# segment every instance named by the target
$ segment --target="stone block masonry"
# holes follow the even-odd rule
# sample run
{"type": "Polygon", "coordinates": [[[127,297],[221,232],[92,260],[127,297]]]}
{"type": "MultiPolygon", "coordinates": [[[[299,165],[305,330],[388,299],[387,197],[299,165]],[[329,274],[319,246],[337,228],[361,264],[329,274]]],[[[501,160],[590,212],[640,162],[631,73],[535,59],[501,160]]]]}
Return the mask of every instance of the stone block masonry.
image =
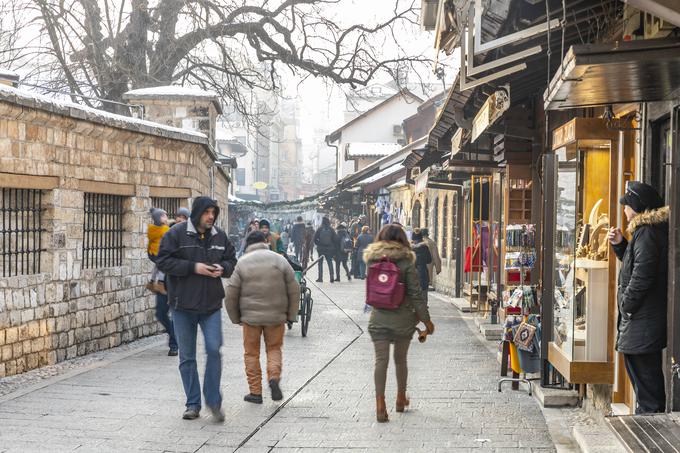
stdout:
{"type": "MultiPolygon", "coordinates": [[[[201,134],[185,132],[175,128],[51,102],[16,90],[1,88],[0,93],[0,188],[40,190],[42,195],[40,225],[43,230],[41,234],[40,271],[26,276],[14,271],[9,277],[0,277],[0,377],[12,375],[67,359],[116,346],[158,332],[160,328],[154,317],[155,298],[144,288],[153,267],[146,253],[146,233],[152,196],[181,198],[181,206],[189,206],[191,199],[201,195],[212,195],[223,208],[219,225],[226,225],[228,179],[226,174],[214,165],[216,158],[207,138],[201,134]],[[122,196],[122,251],[119,265],[93,268],[84,264],[85,193],[122,196]]],[[[10,229],[9,220],[3,215],[0,219],[0,231],[10,229]]],[[[10,250],[4,241],[0,242],[5,253],[10,250]]]]}

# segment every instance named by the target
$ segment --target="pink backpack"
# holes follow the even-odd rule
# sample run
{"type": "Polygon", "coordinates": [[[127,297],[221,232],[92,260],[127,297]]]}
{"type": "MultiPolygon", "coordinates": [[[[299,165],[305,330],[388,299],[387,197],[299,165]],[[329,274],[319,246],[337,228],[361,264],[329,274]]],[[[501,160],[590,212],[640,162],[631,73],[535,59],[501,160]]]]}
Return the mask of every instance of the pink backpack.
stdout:
{"type": "Polygon", "coordinates": [[[400,273],[399,267],[384,255],[381,260],[371,265],[368,270],[366,285],[366,304],[376,308],[394,310],[400,307],[404,300],[405,292],[405,285],[399,281],[400,273]]]}

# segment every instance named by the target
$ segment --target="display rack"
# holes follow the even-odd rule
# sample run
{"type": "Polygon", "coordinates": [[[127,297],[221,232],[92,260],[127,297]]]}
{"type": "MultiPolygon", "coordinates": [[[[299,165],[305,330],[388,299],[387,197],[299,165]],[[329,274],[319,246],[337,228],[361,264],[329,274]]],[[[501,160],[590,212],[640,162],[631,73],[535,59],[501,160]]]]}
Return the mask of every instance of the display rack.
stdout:
{"type": "Polygon", "coordinates": [[[501,371],[501,377],[498,384],[498,392],[502,391],[502,383],[511,382],[513,390],[518,390],[520,382],[528,385],[528,393],[532,395],[532,379],[526,378],[526,370],[521,369],[517,363],[511,359],[511,349],[514,349],[514,355],[519,353],[517,347],[512,344],[514,337],[512,328],[517,326],[517,322],[513,325],[512,320],[521,318],[524,323],[528,322],[530,312],[536,305],[536,299],[534,289],[527,277],[533,268],[536,261],[536,229],[534,224],[511,224],[506,227],[505,248],[505,259],[506,287],[503,299],[503,307],[507,316],[505,334],[502,342],[501,371]],[[509,370],[509,363],[512,370],[512,377],[506,377],[509,370]],[[512,275],[517,275],[516,284],[512,284],[512,275]],[[520,376],[524,371],[524,377],[520,376]]]}

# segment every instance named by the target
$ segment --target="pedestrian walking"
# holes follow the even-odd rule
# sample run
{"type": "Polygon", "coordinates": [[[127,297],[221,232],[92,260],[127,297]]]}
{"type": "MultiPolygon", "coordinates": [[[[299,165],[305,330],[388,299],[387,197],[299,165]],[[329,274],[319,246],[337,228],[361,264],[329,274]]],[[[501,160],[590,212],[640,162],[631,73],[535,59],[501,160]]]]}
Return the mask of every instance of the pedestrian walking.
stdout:
{"type": "Polygon", "coordinates": [[[313,252],[314,244],[315,230],[310,220],[306,225],[305,228],[303,248],[303,256],[302,265],[305,270],[308,266],[309,260],[313,260],[313,252]]]}
{"type": "Polygon", "coordinates": [[[294,251],[296,257],[301,263],[303,260],[303,248],[305,237],[305,224],[303,220],[302,216],[298,216],[295,222],[292,227],[291,234],[291,239],[293,243],[294,251]]]}
{"type": "Polygon", "coordinates": [[[186,222],[189,218],[191,214],[189,209],[185,207],[180,207],[175,214],[175,224],[180,224],[178,223],[186,222]]]}
{"type": "Polygon", "coordinates": [[[358,237],[361,233],[364,225],[365,225],[365,216],[362,215],[350,224],[349,232],[355,246],[351,254],[351,273],[355,278],[359,278],[360,276],[359,268],[358,264],[361,258],[356,248],[356,241],[358,237]]]}
{"type": "Polygon", "coordinates": [[[336,264],[336,281],[340,281],[340,270],[341,264],[345,271],[348,281],[352,279],[348,265],[349,254],[353,252],[353,241],[344,223],[340,223],[337,228],[336,233],[336,243],[337,251],[335,256],[336,264]]]}
{"type": "Polygon", "coordinates": [[[243,398],[246,402],[262,404],[262,373],[260,363],[261,337],[264,337],[267,360],[267,376],[273,401],[283,400],[280,384],[282,365],[282,348],[286,322],[294,322],[297,316],[300,288],[292,268],[284,257],[270,250],[263,232],[252,232],[246,239],[246,252],[238,262],[233,274],[228,283],[226,309],[232,323],[243,325],[244,356],[245,368],[250,393],[243,398]]]}
{"type": "Polygon", "coordinates": [[[428,308],[422,292],[415,266],[415,257],[404,231],[400,226],[393,224],[384,226],[378,236],[377,241],[367,247],[364,253],[364,258],[369,268],[369,284],[371,277],[370,267],[386,258],[399,268],[399,282],[404,285],[403,302],[395,309],[373,308],[369,321],[368,330],[374,344],[375,354],[375,364],[374,377],[376,396],[376,416],[378,422],[388,422],[388,417],[385,399],[385,389],[390,352],[390,344],[394,344],[394,359],[396,371],[397,387],[396,412],[403,412],[410,402],[406,395],[408,370],[407,357],[410,343],[419,321],[424,323],[429,334],[434,333],[434,326],[430,319],[428,308]]]}
{"type": "Polygon", "coordinates": [[[428,301],[428,290],[430,281],[429,278],[428,267],[432,262],[432,256],[428,246],[423,240],[423,236],[420,228],[414,229],[412,234],[413,248],[416,258],[415,264],[424,300],[428,301]]]}
{"type": "Polygon", "coordinates": [[[618,280],[618,334],[615,348],[623,354],[625,366],[634,388],[637,401],[636,414],[665,412],[666,400],[662,353],[667,344],[667,304],[669,208],[663,206],[663,200],[653,187],[640,182],[633,181],[628,184],[625,194],[620,200],[629,223],[628,232],[632,238],[628,242],[619,228],[611,228],[608,237],[618,258],[622,262],[618,280]]]}
{"type": "Polygon", "coordinates": [[[364,259],[364,252],[367,247],[374,241],[373,235],[371,234],[370,229],[367,225],[363,225],[361,233],[356,240],[356,253],[358,264],[359,276],[358,278],[362,279],[366,279],[366,263],[364,259]]]}
{"type": "MultiPolygon", "coordinates": [[[[323,216],[321,226],[315,233],[314,240],[319,256],[323,256],[328,265],[330,278],[330,282],[334,283],[334,272],[333,261],[337,251],[337,242],[336,233],[330,224],[330,220],[327,216],[323,216]]],[[[318,277],[317,282],[323,282],[323,260],[320,260],[318,266],[318,277]]]]}
{"type": "Polygon", "coordinates": [[[286,228],[282,232],[281,231],[280,238],[282,245],[282,246],[286,254],[288,253],[291,242],[290,235],[286,228]]]}
{"type": "Polygon", "coordinates": [[[155,316],[164,328],[169,337],[168,342],[169,351],[167,356],[178,356],[178,351],[177,342],[176,342],[172,320],[169,314],[169,309],[167,292],[165,282],[165,275],[158,268],[156,264],[162,238],[169,230],[167,212],[158,208],[151,208],[150,212],[153,223],[147,226],[147,232],[148,246],[147,250],[149,259],[154,263],[151,279],[146,288],[154,292],[156,301],[155,310],[155,316]]]}
{"type": "Polygon", "coordinates": [[[186,397],[186,409],[182,417],[189,420],[199,418],[201,408],[201,390],[196,360],[196,340],[199,325],[203,333],[207,358],[203,387],[203,393],[206,403],[216,421],[224,421],[224,414],[221,408],[222,400],[220,389],[222,366],[220,349],[222,345],[222,323],[221,310],[225,293],[221,279],[230,277],[236,264],[235,250],[224,231],[215,226],[220,211],[216,201],[204,196],[195,199],[189,221],[173,226],[162,239],[157,263],[160,270],[165,272],[168,285],[168,293],[176,338],[179,348],[179,369],[186,397]]]}
{"type": "Polygon", "coordinates": [[[260,219],[259,224],[259,230],[262,231],[266,238],[266,242],[269,246],[271,250],[281,254],[285,254],[286,250],[280,237],[277,233],[271,231],[271,227],[270,222],[266,219],[260,219]]]}
{"type": "Polygon", "coordinates": [[[432,257],[432,261],[427,265],[430,285],[430,288],[435,289],[432,287],[434,280],[434,271],[438,276],[441,272],[441,258],[436,244],[429,236],[429,228],[422,228],[421,231],[423,237],[423,241],[427,244],[429,250],[432,257]]]}

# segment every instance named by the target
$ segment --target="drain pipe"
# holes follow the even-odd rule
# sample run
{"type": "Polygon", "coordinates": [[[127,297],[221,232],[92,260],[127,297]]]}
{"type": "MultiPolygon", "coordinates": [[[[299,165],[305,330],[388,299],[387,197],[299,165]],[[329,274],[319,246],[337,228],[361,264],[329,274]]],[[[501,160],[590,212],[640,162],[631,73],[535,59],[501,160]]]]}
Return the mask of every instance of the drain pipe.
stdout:
{"type": "Polygon", "coordinates": [[[325,144],[329,147],[335,148],[336,160],[335,159],[336,171],[336,178],[338,178],[338,173],[339,153],[339,145],[335,145],[331,144],[331,136],[326,134],[325,139],[325,144]]]}

